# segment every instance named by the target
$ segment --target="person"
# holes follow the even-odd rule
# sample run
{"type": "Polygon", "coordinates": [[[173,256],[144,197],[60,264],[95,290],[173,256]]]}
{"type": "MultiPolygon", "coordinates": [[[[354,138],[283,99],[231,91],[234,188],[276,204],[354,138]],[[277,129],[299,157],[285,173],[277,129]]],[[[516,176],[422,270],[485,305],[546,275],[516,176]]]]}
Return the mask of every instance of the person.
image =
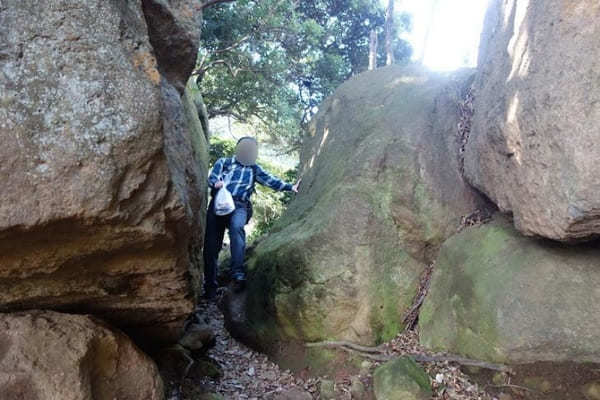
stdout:
{"type": "Polygon", "coordinates": [[[229,232],[231,256],[230,273],[233,280],[234,291],[239,292],[245,288],[246,274],[244,263],[246,240],[244,227],[250,219],[252,212],[250,197],[255,189],[255,182],[278,191],[291,191],[297,193],[300,181],[294,184],[285,182],[279,178],[266,172],[256,161],[258,154],[258,142],[252,137],[247,136],[237,140],[235,156],[228,158],[221,158],[216,161],[209,176],[208,181],[212,196],[207,212],[206,228],[203,253],[204,259],[204,297],[209,300],[214,299],[218,285],[217,280],[217,270],[218,258],[222,245],[225,228],[229,232]],[[214,198],[218,190],[224,186],[226,182],[234,200],[235,209],[231,214],[223,216],[216,215],[214,211],[214,198]]]}

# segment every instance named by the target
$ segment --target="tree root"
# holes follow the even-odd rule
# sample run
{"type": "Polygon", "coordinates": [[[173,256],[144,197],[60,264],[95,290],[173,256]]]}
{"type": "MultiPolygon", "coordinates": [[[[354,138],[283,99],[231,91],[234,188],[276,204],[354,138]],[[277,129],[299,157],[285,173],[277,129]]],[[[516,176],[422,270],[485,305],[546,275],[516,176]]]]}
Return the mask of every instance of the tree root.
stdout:
{"type": "Polygon", "coordinates": [[[522,390],[536,393],[537,391],[530,388],[518,385],[510,384],[501,384],[499,385],[487,385],[484,387],[503,388],[508,388],[522,390]]]}
{"type": "Polygon", "coordinates": [[[306,343],[306,347],[324,347],[337,348],[352,353],[380,362],[386,362],[401,356],[407,356],[412,357],[415,361],[424,363],[439,362],[452,362],[462,365],[504,372],[513,374],[513,370],[506,365],[487,362],[448,354],[444,355],[428,355],[420,353],[408,353],[396,355],[392,355],[386,354],[382,346],[372,347],[360,345],[345,341],[325,341],[321,342],[306,343]]]}
{"type": "Polygon", "coordinates": [[[306,343],[306,347],[333,347],[337,348],[341,347],[350,349],[359,352],[373,354],[383,354],[383,346],[372,347],[368,346],[364,346],[347,341],[324,341],[321,342],[306,343]]]}
{"type": "Polygon", "coordinates": [[[419,285],[419,289],[411,307],[404,315],[403,322],[405,326],[404,330],[406,331],[414,329],[418,319],[419,315],[420,309],[428,293],[432,277],[434,265],[435,264],[431,263],[425,269],[421,275],[419,285]]]}
{"type": "Polygon", "coordinates": [[[479,360],[471,359],[453,355],[435,355],[429,356],[424,354],[414,353],[412,354],[407,354],[408,356],[413,357],[415,361],[426,362],[452,362],[466,366],[469,366],[498,371],[513,374],[513,370],[509,367],[503,364],[491,363],[479,360]]]}

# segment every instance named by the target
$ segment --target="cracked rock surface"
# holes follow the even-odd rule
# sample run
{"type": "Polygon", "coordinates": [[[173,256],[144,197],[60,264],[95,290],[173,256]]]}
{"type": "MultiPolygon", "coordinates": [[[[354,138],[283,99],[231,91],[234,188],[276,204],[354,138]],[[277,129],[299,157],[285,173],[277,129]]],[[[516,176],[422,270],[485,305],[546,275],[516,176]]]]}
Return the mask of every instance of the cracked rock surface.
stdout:
{"type": "MultiPolygon", "coordinates": [[[[5,0],[0,6],[0,170],[3,188],[0,192],[0,311],[43,308],[96,314],[137,336],[160,341],[176,339],[183,320],[193,309],[199,266],[194,253],[202,241],[202,217],[200,211],[205,201],[205,172],[200,161],[200,133],[195,130],[177,89],[183,74],[167,73],[150,35],[158,28],[147,25],[155,19],[145,15],[141,2],[51,0],[42,6],[32,1],[5,0]]],[[[180,25],[190,26],[184,2],[172,2],[162,15],[171,15],[170,23],[163,21],[160,29],[189,38],[181,44],[191,46],[198,29],[176,29],[180,25]]],[[[193,67],[194,56],[177,60],[184,71],[193,67]]]]}

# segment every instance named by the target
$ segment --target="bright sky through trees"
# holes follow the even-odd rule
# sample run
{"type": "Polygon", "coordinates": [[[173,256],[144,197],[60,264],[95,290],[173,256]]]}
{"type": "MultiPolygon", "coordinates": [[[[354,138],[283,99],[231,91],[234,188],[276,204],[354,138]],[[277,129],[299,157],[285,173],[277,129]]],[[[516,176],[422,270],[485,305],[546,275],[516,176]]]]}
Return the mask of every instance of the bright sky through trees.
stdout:
{"type": "MultiPolygon", "coordinates": [[[[421,58],[424,50],[423,63],[428,67],[435,70],[451,70],[466,66],[476,67],[479,42],[488,0],[396,0],[396,9],[400,12],[406,12],[412,15],[412,32],[401,36],[410,42],[414,50],[413,58],[417,60],[421,58]],[[431,25],[426,47],[424,43],[428,28],[431,25]]],[[[381,1],[387,4],[387,0],[381,1]]]]}

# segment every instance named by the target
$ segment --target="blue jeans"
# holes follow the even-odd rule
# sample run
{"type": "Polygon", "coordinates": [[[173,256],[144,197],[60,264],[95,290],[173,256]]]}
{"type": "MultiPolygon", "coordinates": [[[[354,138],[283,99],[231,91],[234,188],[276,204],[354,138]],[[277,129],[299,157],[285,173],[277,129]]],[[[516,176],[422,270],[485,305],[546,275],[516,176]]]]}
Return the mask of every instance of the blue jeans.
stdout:
{"type": "Polygon", "coordinates": [[[244,202],[235,200],[235,204],[236,208],[233,213],[226,216],[217,216],[214,212],[213,201],[211,200],[207,213],[206,228],[203,253],[204,261],[204,286],[206,291],[214,291],[218,287],[217,278],[217,270],[219,253],[222,247],[225,229],[227,228],[229,233],[231,254],[231,261],[230,270],[233,279],[245,279],[245,270],[244,261],[246,240],[244,227],[248,221],[248,202],[244,202]]]}

